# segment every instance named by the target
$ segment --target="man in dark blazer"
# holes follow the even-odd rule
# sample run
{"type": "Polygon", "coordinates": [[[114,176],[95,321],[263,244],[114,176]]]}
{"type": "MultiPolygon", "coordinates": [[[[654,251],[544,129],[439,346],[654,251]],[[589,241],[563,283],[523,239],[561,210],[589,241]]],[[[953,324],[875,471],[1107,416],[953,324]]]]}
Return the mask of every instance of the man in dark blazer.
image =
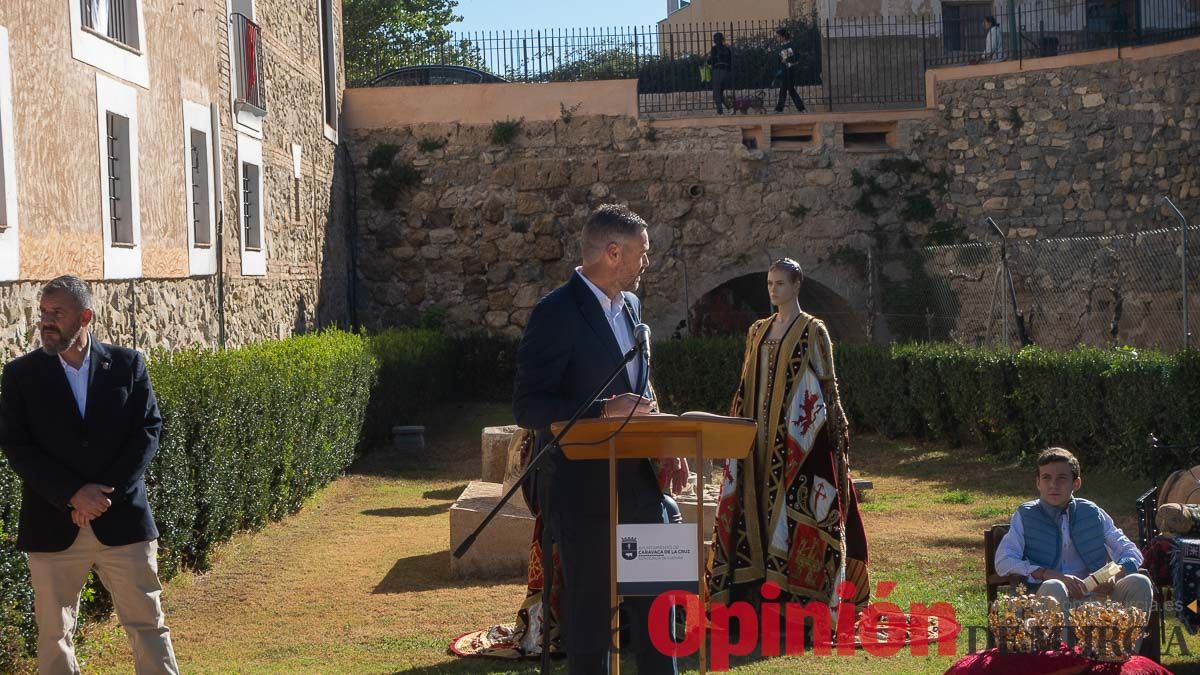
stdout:
{"type": "MultiPolygon", "coordinates": [[[[536,450],[551,440],[550,424],[568,419],[610,374],[633,344],[633,327],[640,322],[640,304],[634,293],[648,264],[649,241],[646,222],[624,206],[602,205],[591,215],[582,232],[581,243],[583,263],[566,283],[545,296],[532,310],[519,350],[513,409],[519,426],[536,431],[536,450]]],[[[570,673],[606,673],[610,640],[609,575],[613,573],[608,540],[608,467],[606,461],[571,461],[555,453],[548,519],[563,564],[565,617],[563,628],[570,673]]],[[[619,521],[623,523],[665,523],[661,489],[649,460],[619,460],[617,472],[619,521]]],[[[626,417],[629,413],[650,414],[655,404],[636,395],[640,386],[645,392],[644,363],[635,358],[600,398],[592,402],[585,417],[626,417]]],[[[645,623],[651,598],[630,598],[625,601],[626,622],[635,632],[627,645],[636,651],[640,673],[677,673],[675,661],[651,647],[645,623]]],[[[677,462],[673,479],[687,476],[686,462],[677,462]]]]}
{"type": "Polygon", "coordinates": [[[38,629],[38,662],[40,674],[80,673],[72,645],[80,594],[89,572],[94,569],[110,594],[134,650],[136,673],[178,673],[175,657],[161,607],[156,557],[158,533],[149,507],[143,475],[158,447],[161,420],[143,356],[137,351],[98,342],[88,332],[94,316],[89,288],[79,277],[62,276],[43,286],[39,307],[42,348],[6,363],[0,383],[0,445],[23,486],[17,545],[28,554],[38,629]]]}

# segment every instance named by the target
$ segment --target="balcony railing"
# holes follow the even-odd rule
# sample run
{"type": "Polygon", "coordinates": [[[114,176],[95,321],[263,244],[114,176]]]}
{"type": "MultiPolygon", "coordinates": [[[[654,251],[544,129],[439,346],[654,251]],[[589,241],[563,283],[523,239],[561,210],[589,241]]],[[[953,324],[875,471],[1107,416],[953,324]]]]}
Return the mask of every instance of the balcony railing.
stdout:
{"type": "Polygon", "coordinates": [[[262,56],[262,39],[260,26],[241,14],[233,14],[231,18],[235,67],[236,89],[236,100],[265,114],[266,108],[265,85],[263,79],[262,56]]]}
{"type": "Polygon", "coordinates": [[[782,25],[789,28],[796,57],[787,75],[810,109],[854,109],[923,106],[925,70],[935,67],[993,61],[1027,59],[1110,47],[1147,44],[1200,35],[1200,12],[1176,0],[1064,0],[1036,8],[1015,7],[1011,13],[1001,11],[1005,4],[942,6],[940,16],[912,16],[755,21],[686,24],[665,21],[653,26],[632,27],[502,31],[451,34],[446,41],[421,49],[374,43],[360,55],[347,53],[347,64],[373,64],[350,72],[352,84],[361,86],[390,69],[411,65],[457,65],[475,67],[514,82],[547,82],[637,78],[640,113],[697,113],[714,111],[714,85],[702,68],[709,54],[714,33],[721,32],[733,55],[727,72],[720,77],[728,107],[757,112],[775,107],[782,82],[779,51],[784,47],[774,33],[782,25]],[[997,25],[990,41],[984,18],[994,11],[997,25]]]}

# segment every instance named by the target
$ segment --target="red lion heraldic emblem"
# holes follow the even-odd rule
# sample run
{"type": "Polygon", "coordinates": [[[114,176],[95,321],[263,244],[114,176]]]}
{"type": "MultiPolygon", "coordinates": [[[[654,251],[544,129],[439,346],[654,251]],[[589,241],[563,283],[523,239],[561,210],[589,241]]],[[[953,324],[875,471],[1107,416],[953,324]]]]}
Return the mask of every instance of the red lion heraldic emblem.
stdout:
{"type": "Polygon", "coordinates": [[[820,395],[816,393],[807,390],[803,392],[802,413],[800,417],[793,421],[793,425],[800,427],[800,432],[802,435],[808,433],[811,427],[816,420],[815,411],[825,408],[823,404],[818,408],[817,404],[820,400],[820,395]]]}

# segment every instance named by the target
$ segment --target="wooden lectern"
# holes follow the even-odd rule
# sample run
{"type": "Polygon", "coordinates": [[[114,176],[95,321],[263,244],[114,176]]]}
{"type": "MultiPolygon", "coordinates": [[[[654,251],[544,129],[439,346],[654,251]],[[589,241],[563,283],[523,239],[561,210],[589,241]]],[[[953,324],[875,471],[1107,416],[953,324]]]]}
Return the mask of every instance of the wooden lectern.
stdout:
{"type": "MultiPolygon", "coordinates": [[[[742,459],[750,452],[758,427],[754,420],[703,414],[686,414],[682,416],[656,415],[632,417],[622,430],[623,418],[606,418],[579,421],[560,442],[564,455],[571,460],[609,460],[610,531],[609,535],[611,571],[610,578],[610,606],[614,639],[619,648],[617,577],[619,548],[616,541],[618,513],[616,482],[616,460],[646,458],[694,458],[697,478],[697,555],[699,594],[701,599],[699,673],[706,673],[706,620],[708,601],[704,578],[706,560],[704,511],[705,459],[742,459]]],[[[610,674],[620,675],[620,655],[610,659],[610,674]]],[[[551,427],[554,434],[560,433],[564,423],[556,423],[551,427]]]]}

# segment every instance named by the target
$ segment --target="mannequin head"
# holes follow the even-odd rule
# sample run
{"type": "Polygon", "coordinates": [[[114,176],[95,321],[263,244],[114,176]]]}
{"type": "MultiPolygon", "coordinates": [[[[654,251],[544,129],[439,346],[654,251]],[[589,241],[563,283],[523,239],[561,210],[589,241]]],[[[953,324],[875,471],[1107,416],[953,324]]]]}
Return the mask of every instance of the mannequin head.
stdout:
{"type": "Polygon", "coordinates": [[[772,306],[777,308],[798,301],[799,292],[803,283],[803,273],[799,263],[789,258],[783,258],[772,263],[767,272],[767,289],[770,300],[772,306]]]}

